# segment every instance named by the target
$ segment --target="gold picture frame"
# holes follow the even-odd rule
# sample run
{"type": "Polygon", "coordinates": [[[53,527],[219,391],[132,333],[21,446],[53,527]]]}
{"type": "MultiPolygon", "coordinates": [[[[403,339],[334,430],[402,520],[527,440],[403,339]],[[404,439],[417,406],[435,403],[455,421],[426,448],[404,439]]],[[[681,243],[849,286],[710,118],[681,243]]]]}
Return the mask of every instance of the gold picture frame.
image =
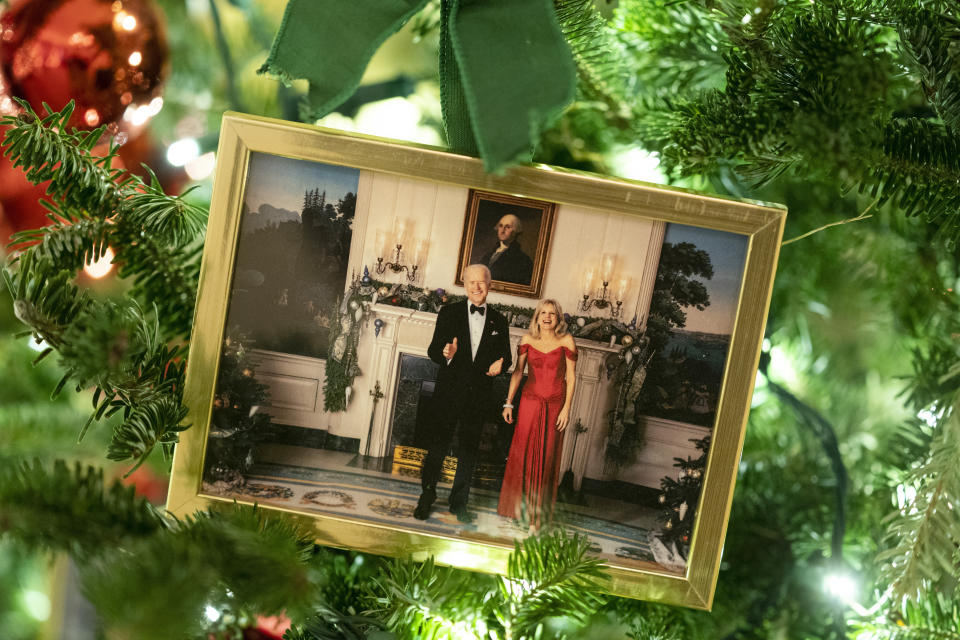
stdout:
{"type": "Polygon", "coordinates": [[[548,258],[556,203],[469,189],[455,283],[463,286],[462,269],[471,264],[486,264],[491,270],[491,290],[532,298],[540,298],[544,272],[548,258]],[[521,232],[511,228],[508,237],[509,243],[501,243],[497,235],[500,221],[512,217],[511,226],[518,226],[521,232]]]}
{"type": "MultiPolygon", "coordinates": [[[[726,300],[723,352],[715,367],[719,387],[657,378],[656,388],[671,401],[654,405],[660,416],[634,415],[646,423],[648,443],[656,430],[674,443],[639,450],[669,475],[675,457],[706,427],[712,440],[705,458],[698,505],[687,505],[693,524],[682,564],[664,564],[656,558],[655,508],[647,507],[649,529],[626,519],[598,523],[599,506],[563,506],[577,529],[593,534],[609,569],[611,594],[703,609],[711,608],[786,213],[785,208],[544,166],[519,166],[499,175],[485,173],[480,160],[433,148],[229,112],[223,118],[185,388],[189,424],[175,450],[167,508],[178,516],[237,501],[283,511],[311,526],[319,544],[390,556],[435,557],[438,563],[486,572],[503,572],[513,545],[511,522],[501,522],[494,510],[476,507],[491,529],[461,527],[440,512],[424,523],[409,517],[420,486],[407,475],[418,463],[415,435],[396,446],[395,426],[418,423],[419,401],[429,393],[427,345],[435,315],[423,306],[457,296],[456,280],[463,265],[462,216],[471,191],[553,203],[556,208],[540,295],[564,299],[575,332],[601,325],[614,332],[609,342],[577,337],[577,390],[570,422],[580,419],[587,431],[567,435],[560,469],[570,471],[580,494],[616,506],[605,490],[632,487],[638,501],[659,491],[655,480],[633,480],[637,467],[617,467],[604,455],[612,435],[605,420],[620,361],[631,351],[622,331],[644,336],[662,250],[697,251],[720,238],[712,269],[740,273],[715,300],[726,300]],[[320,332],[296,334],[296,341],[274,340],[271,323],[260,326],[259,346],[240,354],[254,358],[257,370],[230,374],[254,377],[270,388],[270,405],[236,403],[245,421],[265,412],[287,439],[261,443],[252,453],[258,475],[242,476],[241,489],[223,489],[231,480],[210,484],[210,464],[217,439],[231,430],[215,420],[225,401],[217,380],[228,376],[224,364],[235,315],[243,312],[245,295],[274,319],[278,310],[328,331],[334,321],[345,321],[337,336],[354,337],[355,369],[347,366],[346,412],[324,412],[324,377],[316,369],[342,357],[344,341],[325,343],[320,332]],[[289,209],[254,198],[260,175],[284,187],[304,210],[291,218],[289,209]],[[346,303],[354,285],[375,289],[374,297],[354,307],[346,303]],[[296,253],[262,241],[296,233],[296,253]],[[286,264],[291,287],[274,285],[273,264],[286,264]],[[320,166],[323,177],[283,183],[290,176],[320,166]],[[274,261],[240,263],[245,251],[259,251],[274,261]],[[331,295],[338,299],[333,321],[322,311],[331,295]],[[320,423],[309,422],[311,399],[319,407],[320,423]],[[422,292],[418,299],[401,298],[406,290],[422,292]],[[381,466],[396,454],[396,470],[381,466]],[[411,224],[395,222],[411,211],[411,224]],[[589,281],[594,266],[604,274],[589,281]]],[[[493,290],[489,300],[511,323],[510,344],[515,350],[531,301],[493,290]]],[[[492,491],[475,488],[476,500],[496,501],[492,491]]],[[[692,324],[685,339],[706,339],[692,324]]]]}

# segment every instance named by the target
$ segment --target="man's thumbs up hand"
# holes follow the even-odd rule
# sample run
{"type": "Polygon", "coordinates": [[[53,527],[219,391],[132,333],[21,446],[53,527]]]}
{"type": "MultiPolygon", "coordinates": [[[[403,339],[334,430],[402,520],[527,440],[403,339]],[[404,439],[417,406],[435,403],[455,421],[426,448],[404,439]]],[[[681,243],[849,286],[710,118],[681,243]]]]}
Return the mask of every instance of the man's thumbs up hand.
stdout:
{"type": "Polygon", "coordinates": [[[457,351],[458,346],[457,341],[457,337],[454,337],[452,342],[446,344],[442,352],[443,356],[448,360],[450,360],[453,358],[457,351]]]}

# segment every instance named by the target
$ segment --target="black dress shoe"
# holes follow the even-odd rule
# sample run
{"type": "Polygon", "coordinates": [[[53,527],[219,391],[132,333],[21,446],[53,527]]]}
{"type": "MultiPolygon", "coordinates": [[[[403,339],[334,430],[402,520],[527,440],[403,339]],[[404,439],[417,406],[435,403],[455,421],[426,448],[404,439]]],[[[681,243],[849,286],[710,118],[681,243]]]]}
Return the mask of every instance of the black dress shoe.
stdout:
{"type": "Polygon", "coordinates": [[[476,515],[472,512],[468,510],[466,506],[459,506],[455,507],[451,506],[449,511],[457,517],[457,519],[460,523],[467,524],[473,523],[476,519],[476,515]]]}
{"type": "Polygon", "coordinates": [[[413,513],[414,518],[421,520],[427,520],[429,517],[432,505],[436,496],[429,495],[426,491],[420,497],[413,513]]]}

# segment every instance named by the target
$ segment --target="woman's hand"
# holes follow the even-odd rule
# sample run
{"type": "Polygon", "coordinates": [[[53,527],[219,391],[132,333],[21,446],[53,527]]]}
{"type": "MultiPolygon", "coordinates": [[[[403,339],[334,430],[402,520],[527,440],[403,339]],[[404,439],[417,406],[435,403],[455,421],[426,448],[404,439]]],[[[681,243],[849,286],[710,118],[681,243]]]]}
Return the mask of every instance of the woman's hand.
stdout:
{"type": "Polygon", "coordinates": [[[556,425],[559,432],[564,431],[567,426],[569,422],[569,409],[565,405],[559,412],[556,425]]]}
{"type": "Polygon", "coordinates": [[[513,420],[513,407],[504,407],[502,414],[503,420],[508,424],[512,424],[513,420]]]}

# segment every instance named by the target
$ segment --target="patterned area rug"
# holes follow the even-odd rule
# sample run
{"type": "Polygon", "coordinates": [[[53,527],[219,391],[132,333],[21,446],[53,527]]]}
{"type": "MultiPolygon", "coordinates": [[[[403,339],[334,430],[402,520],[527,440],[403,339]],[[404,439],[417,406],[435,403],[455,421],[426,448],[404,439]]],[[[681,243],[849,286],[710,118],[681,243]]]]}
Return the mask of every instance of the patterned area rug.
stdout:
{"type": "MultiPolygon", "coordinates": [[[[204,485],[204,492],[218,496],[273,504],[301,511],[351,517],[363,521],[455,537],[491,537],[509,542],[527,535],[528,531],[513,520],[496,514],[497,495],[472,488],[468,506],[476,516],[475,522],[463,524],[447,510],[447,488],[441,486],[430,517],[424,522],[412,517],[420,492],[419,482],[361,472],[319,470],[302,467],[261,463],[256,465],[246,477],[247,481],[243,487],[234,489],[204,485]]],[[[581,508],[558,504],[555,520],[570,530],[588,536],[593,554],[618,565],[650,568],[650,563],[658,564],[658,569],[681,574],[685,568],[672,553],[664,555],[662,544],[646,529],[606,520],[581,508]]]]}

